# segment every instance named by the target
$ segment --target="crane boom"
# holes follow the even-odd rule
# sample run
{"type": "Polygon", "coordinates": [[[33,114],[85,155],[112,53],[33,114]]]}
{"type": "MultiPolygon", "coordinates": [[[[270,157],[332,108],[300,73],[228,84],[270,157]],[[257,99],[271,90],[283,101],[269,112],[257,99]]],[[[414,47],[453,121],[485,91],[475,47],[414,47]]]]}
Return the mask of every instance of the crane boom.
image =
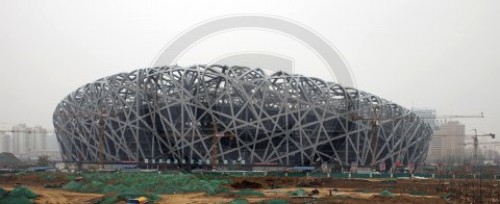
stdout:
{"type": "Polygon", "coordinates": [[[482,112],[478,115],[446,115],[440,116],[444,119],[450,118],[448,119],[455,118],[484,118],[484,113],[482,112]]]}
{"type": "Polygon", "coordinates": [[[420,117],[420,118],[428,120],[438,120],[445,119],[462,118],[485,118],[483,112],[479,113],[481,114],[475,115],[444,115],[432,117],[420,117]]]}
{"type": "Polygon", "coordinates": [[[490,136],[494,139],[495,138],[495,134],[491,133],[487,134],[483,134],[479,135],[477,133],[477,129],[473,129],[475,133],[475,135],[473,137],[473,144],[474,150],[473,154],[474,164],[477,170],[478,156],[478,144],[479,146],[478,137],[481,136],[490,136]]]}

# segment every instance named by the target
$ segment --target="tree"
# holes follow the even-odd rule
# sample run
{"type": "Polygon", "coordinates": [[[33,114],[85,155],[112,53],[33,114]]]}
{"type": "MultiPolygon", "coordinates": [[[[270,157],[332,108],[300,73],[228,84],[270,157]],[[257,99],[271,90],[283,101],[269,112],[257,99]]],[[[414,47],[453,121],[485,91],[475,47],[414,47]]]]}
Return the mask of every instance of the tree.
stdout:
{"type": "Polygon", "coordinates": [[[49,160],[49,156],[47,155],[42,155],[38,157],[37,165],[42,166],[48,166],[50,161],[49,160]]]}

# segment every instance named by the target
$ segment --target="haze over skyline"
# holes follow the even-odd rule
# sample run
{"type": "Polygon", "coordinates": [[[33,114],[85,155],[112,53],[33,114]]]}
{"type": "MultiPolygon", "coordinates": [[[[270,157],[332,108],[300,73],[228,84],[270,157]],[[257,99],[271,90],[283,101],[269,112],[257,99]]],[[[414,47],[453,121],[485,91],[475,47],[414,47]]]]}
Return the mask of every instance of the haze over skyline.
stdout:
{"type": "MultiPolygon", "coordinates": [[[[476,128],[482,132],[500,132],[500,99],[497,82],[500,71],[500,23],[500,1],[416,1],[412,2],[390,1],[381,2],[363,1],[323,1],[312,3],[305,1],[262,1],[174,2],[146,1],[142,2],[124,1],[43,1],[19,1],[7,0],[0,3],[0,60],[3,73],[0,77],[0,91],[2,95],[0,122],[7,124],[24,123],[52,128],[52,114],[59,101],[82,85],[113,74],[149,67],[163,47],[186,29],[211,18],[240,13],[252,13],[278,16],[303,24],[320,34],[335,46],[349,64],[358,88],[395,102],[407,108],[435,108],[439,115],[459,114],[463,115],[485,113],[485,119],[462,119],[469,129],[476,128]]],[[[251,50],[279,52],[294,58],[298,73],[310,76],[324,77],[321,61],[306,47],[283,35],[261,30],[238,30],[212,36],[192,47],[178,62],[182,66],[206,63],[228,52],[251,50]]]]}

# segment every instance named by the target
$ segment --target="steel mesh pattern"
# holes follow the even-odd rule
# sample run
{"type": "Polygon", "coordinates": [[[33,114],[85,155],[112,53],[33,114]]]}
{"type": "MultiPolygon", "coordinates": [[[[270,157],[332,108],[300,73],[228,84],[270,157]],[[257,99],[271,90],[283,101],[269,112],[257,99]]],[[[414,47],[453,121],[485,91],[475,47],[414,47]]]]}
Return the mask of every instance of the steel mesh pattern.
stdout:
{"type": "Polygon", "coordinates": [[[199,163],[209,161],[213,154],[220,161],[244,161],[248,164],[271,163],[286,165],[310,165],[320,162],[326,162],[348,166],[353,164],[362,165],[385,163],[389,168],[396,162],[417,163],[425,159],[432,130],[429,125],[410,111],[396,104],[368,93],[315,78],[281,72],[266,74],[263,70],[234,66],[214,66],[195,66],[187,68],[177,66],[149,68],[113,75],[82,86],[61,101],[54,112],[53,119],[58,141],[65,161],[98,161],[101,156],[106,162],[127,161],[142,161],[146,159],[167,159],[199,163]]]}

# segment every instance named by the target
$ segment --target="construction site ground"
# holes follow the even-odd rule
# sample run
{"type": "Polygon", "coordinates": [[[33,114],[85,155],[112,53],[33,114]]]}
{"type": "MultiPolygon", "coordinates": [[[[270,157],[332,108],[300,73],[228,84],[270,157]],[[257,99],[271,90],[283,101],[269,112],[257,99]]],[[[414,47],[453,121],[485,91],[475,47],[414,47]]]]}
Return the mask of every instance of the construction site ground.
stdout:
{"type": "MultiPolygon", "coordinates": [[[[232,191],[213,195],[208,195],[204,193],[190,193],[162,194],[158,203],[204,203],[229,203],[239,197],[231,192],[243,189],[251,189],[263,193],[264,196],[251,196],[243,197],[250,203],[264,203],[274,199],[285,200],[289,203],[392,203],[451,203],[442,198],[442,181],[435,179],[343,179],[298,177],[225,177],[232,182],[226,186],[232,191]],[[302,189],[306,194],[302,196],[294,196],[289,193],[297,190],[302,189]],[[311,195],[314,190],[318,191],[316,195],[311,195]]],[[[54,173],[53,179],[48,181],[35,174],[11,175],[0,175],[0,187],[9,190],[19,185],[25,185],[40,196],[33,201],[37,203],[95,203],[103,198],[103,194],[71,192],[60,188],[47,188],[51,186],[60,186],[70,181],[66,176],[54,173]]]]}

